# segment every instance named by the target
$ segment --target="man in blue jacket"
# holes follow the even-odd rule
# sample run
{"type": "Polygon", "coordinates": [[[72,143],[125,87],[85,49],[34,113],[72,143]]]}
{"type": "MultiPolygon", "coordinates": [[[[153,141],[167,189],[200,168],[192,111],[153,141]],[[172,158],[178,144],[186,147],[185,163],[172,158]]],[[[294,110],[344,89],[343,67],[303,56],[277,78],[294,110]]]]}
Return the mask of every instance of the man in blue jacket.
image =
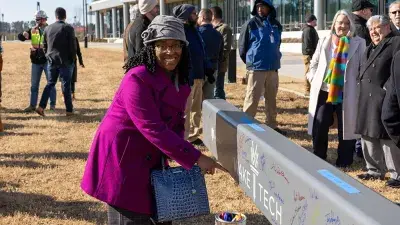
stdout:
{"type": "Polygon", "coordinates": [[[280,23],[276,20],[276,10],[270,0],[256,0],[253,9],[251,13],[254,17],[247,21],[242,27],[239,42],[240,57],[246,65],[248,80],[246,95],[243,110],[249,115],[255,118],[260,97],[264,94],[265,101],[266,124],[278,132],[285,135],[284,131],[280,130],[277,126],[276,118],[277,114],[276,99],[279,84],[278,71],[280,64],[281,54],[280,50],[282,27],[280,23]]]}
{"type": "Polygon", "coordinates": [[[194,6],[189,4],[182,4],[173,8],[173,16],[183,21],[186,38],[189,43],[189,49],[191,65],[191,71],[189,77],[189,81],[191,88],[191,93],[187,101],[185,113],[186,118],[185,127],[185,139],[186,139],[193,144],[198,145],[204,145],[200,138],[201,133],[201,129],[200,125],[201,121],[201,110],[203,98],[203,90],[202,90],[205,80],[205,76],[207,76],[207,82],[212,83],[216,82],[213,73],[214,73],[207,59],[204,49],[204,43],[196,27],[198,17],[194,6]]]}
{"type": "MultiPolygon", "coordinates": [[[[215,71],[214,76],[216,79],[220,63],[223,59],[223,38],[221,34],[215,29],[213,27],[212,23],[211,23],[213,15],[211,9],[202,9],[199,13],[198,19],[197,24],[198,22],[198,30],[204,42],[205,46],[205,51],[207,59],[210,61],[211,68],[215,71]]],[[[204,99],[214,99],[215,82],[211,83],[206,81],[203,87],[203,93],[204,99]]]]}

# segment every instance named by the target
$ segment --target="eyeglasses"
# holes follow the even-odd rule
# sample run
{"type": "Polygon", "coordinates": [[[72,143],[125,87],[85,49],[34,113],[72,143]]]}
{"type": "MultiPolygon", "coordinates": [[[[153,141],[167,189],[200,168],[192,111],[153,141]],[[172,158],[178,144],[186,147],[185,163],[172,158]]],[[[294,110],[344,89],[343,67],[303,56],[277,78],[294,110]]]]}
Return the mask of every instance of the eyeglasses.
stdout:
{"type": "Polygon", "coordinates": [[[337,21],[336,20],[336,24],[338,24],[340,26],[345,25],[346,26],[350,26],[350,23],[349,22],[337,21]]]}
{"type": "Polygon", "coordinates": [[[166,52],[169,48],[172,51],[176,52],[181,51],[184,45],[183,44],[179,44],[169,45],[171,46],[156,44],[155,46],[157,51],[164,52],[166,52]]]}
{"type": "Polygon", "coordinates": [[[400,10],[396,11],[389,12],[392,14],[395,15],[398,13],[400,13],[400,10]]]}

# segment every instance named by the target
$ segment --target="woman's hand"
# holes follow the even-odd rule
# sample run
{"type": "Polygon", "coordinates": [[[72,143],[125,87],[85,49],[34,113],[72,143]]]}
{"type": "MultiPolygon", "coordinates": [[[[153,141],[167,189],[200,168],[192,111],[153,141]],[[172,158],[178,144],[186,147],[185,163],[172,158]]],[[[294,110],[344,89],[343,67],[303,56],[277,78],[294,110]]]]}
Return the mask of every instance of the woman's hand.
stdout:
{"type": "Polygon", "coordinates": [[[202,170],[206,171],[206,173],[210,174],[214,174],[216,168],[225,172],[229,172],[228,171],[212,158],[207,156],[203,154],[201,154],[197,162],[197,164],[202,170]]]}

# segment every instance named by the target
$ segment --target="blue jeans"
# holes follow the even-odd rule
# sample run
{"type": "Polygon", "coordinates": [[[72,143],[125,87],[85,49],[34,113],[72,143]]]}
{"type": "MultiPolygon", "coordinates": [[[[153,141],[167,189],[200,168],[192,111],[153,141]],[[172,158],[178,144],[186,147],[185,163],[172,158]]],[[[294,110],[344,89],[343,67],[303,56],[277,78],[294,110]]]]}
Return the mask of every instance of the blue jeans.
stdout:
{"type": "MultiPolygon", "coordinates": [[[[43,64],[33,64],[32,62],[31,73],[31,87],[30,106],[32,107],[36,107],[38,99],[39,89],[40,82],[42,73],[44,71],[47,82],[49,80],[48,76],[47,63],[43,64]]],[[[50,95],[50,105],[55,107],[56,103],[56,90],[54,86],[51,90],[50,95]]]]}
{"type": "Polygon", "coordinates": [[[216,99],[226,99],[224,88],[225,76],[225,72],[220,72],[222,73],[218,73],[217,76],[216,80],[215,87],[214,95],[216,99]]]}
{"type": "Polygon", "coordinates": [[[59,77],[61,77],[62,81],[62,88],[64,91],[64,100],[67,112],[73,112],[73,108],[71,94],[71,80],[74,67],[74,63],[70,65],[59,65],[61,66],[55,65],[48,65],[48,70],[49,74],[48,79],[49,77],[48,82],[42,94],[41,100],[40,101],[39,106],[44,109],[46,108],[48,99],[52,89],[54,88],[56,84],[59,77]]]}

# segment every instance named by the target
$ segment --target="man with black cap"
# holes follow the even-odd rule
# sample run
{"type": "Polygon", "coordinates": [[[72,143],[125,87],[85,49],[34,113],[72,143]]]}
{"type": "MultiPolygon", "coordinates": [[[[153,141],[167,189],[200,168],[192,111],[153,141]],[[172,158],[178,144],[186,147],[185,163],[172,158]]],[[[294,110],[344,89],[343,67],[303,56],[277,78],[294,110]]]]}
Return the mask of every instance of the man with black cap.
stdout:
{"type": "MultiPolygon", "coordinates": [[[[302,49],[303,59],[305,66],[305,74],[309,73],[309,68],[312,57],[316,49],[318,43],[319,37],[317,31],[316,32],[315,27],[317,24],[317,18],[313,15],[309,15],[306,19],[307,24],[303,27],[302,32],[303,30],[302,37],[302,49]]],[[[307,78],[305,77],[306,84],[305,89],[306,87],[306,93],[309,94],[310,90],[310,84],[307,78]]]]}
{"type": "Polygon", "coordinates": [[[366,25],[368,19],[372,16],[373,10],[376,6],[374,5],[367,0],[353,0],[352,5],[352,9],[354,16],[355,28],[356,26],[355,34],[360,37],[364,39],[365,39],[367,47],[368,46],[369,46],[371,42],[371,38],[369,32],[369,31],[366,25]]]}
{"type": "Polygon", "coordinates": [[[248,80],[246,95],[244,103],[243,111],[249,115],[255,118],[260,97],[263,95],[265,99],[266,124],[281,134],[286,134],[281,130],[277,126],[276,118],[277,114],[276,99],[279,84],[278,71],[280,68],[280,60],[282,55],[280,50],[282,27],[280,23],[276,20],[276,12],[275,8],[270,0],[256,0],[253,9],[251,13],[254,17],[249,20],[242,26],[239,41],[239,50],[242,61],[246,64],[248,80]]]}
{"type": "Polygon", "coordinates": [[[189,43],[189,47],[191,66],[191,71],[189,77],[189,83],[191,87],[191,92],[187,101],[185,115],[186,115],[185,130],[185,139],[186,139],[193,144],[198,145],[204,145],[200,138],[201,132],[201,109],[203,98],[203,90],[202,90],[205,80],[205,75],[208,77],[207,82],[211,83],[211,84],[215,82],[214,74],[214,70],[212,70],[211,65],[207,60],[203,39],[196,28],[196,24],[198,19],[194,5],[186,4],[182,4],[173,8],[173,16],[183,21],[186,38],[189,43]]]}
{"type": "Polygon", "coordinates": [[[142,35],[142,32],[147,29],[152,20],[159,14],[159,6],[157,0],[139,0],[138,4],[139,10],[141,15],[138,16],[129,30],[128,43],[128,58],[133,57],[138,51],[144,47],[142,35]]]}

